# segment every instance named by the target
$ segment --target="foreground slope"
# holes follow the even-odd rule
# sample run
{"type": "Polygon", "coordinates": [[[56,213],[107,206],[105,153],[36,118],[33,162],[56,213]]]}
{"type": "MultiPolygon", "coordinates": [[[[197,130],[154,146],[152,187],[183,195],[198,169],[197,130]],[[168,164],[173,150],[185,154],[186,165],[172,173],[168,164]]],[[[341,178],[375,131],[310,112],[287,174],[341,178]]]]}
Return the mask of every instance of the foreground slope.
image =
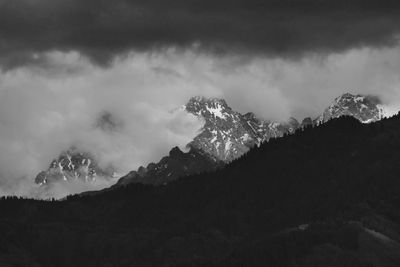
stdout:
{"type": "Polygon", "coordinates": [[[0,220],[0,258],[5,263],[50,266],[94,265],[99,266],[319,266],[400,266],[400,182],[398,178],[400,171],[400,116],[369,124],[363,124],[353,118],[344,117],[332,120],[319,126],[298,130],[295,134],[271,140],[218,171],[185,178],[161,187],[133,184],[93,196],[72,197],[60,202],[8,199],[0,201],[2,216],[0,220]]]}

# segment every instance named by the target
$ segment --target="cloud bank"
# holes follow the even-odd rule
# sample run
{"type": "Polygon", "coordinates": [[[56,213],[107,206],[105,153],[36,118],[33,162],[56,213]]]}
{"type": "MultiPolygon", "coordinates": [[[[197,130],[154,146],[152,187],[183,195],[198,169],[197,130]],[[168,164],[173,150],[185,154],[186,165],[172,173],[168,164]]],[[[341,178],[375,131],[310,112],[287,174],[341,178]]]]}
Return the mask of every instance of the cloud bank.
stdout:
{"type": "MultiPolygon", "coordinates": [[[[396,0],[205,0],[114,0],[0,0],[0,194],[41,195],[41,191],[33,187],[33,179],[37,172],[47,168],[50,161],[72,145],[93,153],[103,165],[113,164],[122,173],[152,161],[156,161],[175,145],[183,146],[195,136],[203,122],[177,109],[193,95],[223,97],[236,110],[243,112],[253,111],[264,119],[283,121],[291,116],[301,119],[307,116],[316,116],[337,96],[345,92],[377,95],[392,113],[400,107],[400,55],[399,51],[400,23],[400,1],[396,0]],[[108,113],[113,120],[98,127],[96,120],[108,113]]],[[[58,195],[85,190],[86,184],[54,188],[58,195]]],[[[108,185],[101,182],[96,186],[100,188],[108,185]]]]}
{"type": "MultiPolygon", "coordinates": [[[[316,116],[337,96],[345,92],[377,95],[395,112],[400,105],[400,58],[399,47],[379,49],[367,48],[350,50],[321,57],[316,55],[297,60],[265,57],[250,58],[239,55],[216,56],[187,49],[170,48],[159,52],[134,52],[114,59],[108,68],[103,68],[91,62],[89,58],[78,52],[54,52],[38,53],[36,57],[40,64],[22,66],[0,73],[0,194],[37,195],[43,193],[33,186],[34,175],[47,168],[52,159],[58,156],[60,152],[74,145],[95,155],[104,166],[112,163],[122,174],[152,161],[157,161],[176,145],[183,147],[197,134],[203,122],[179,109],[191,96],[200,95],[225,98],[232,108],[241,112],[253,111],[264,119],[283,121],[292,116],[301,119],[307,116],[316,116]],[[96,122],[101,114],[112,114],[114,126],[97,127],[96,122]]],[[[86,185],[75,185],[68,187],[57,187],[54,192],[61,195],[86,190],[86,185]]],[[[108,185],[100,183],[98,189],[108,185]]]]}
{"type": "Polygon", "coordinates": [[[0,74],[0,187],[3,193],[29,194],[34,178],[39,171],[47,169],[52,159],[58,157],[59,153],[73,145],[92,154],[98,159],[100,166],[113,165],[122,174],[149,162],[162,155],[167,154],[170,148],[177,145],[184,147],[197,133],[202,124],[197,118],[180,110],[173,110],[186,100],[185,98],[191,91],[183,88],[180,81],[173,77],[165,77],[152,70],[150,66],[143,68],[143,61],[147,57],[139,56],[132,60],[119,61],[111,69],[103,69],[93,65],[85,58],[76,53],[50,53],[41,56],[46,58],[46,67],[23,67],[0,74]],[[96,127],[96,121],[103,112],[109,112],[121,124],[112,131],[96,127]],[[187,90],[182,95],[181,90],[187,90]]]}
{"type": "Polygon", "coordinates": [[[337,0],[333,1],[321,0],[201,0],[114,0],[0,0],[0,63],[5,69],[27,64],[41,64],[35,54],[50,51],[76,51],[88,57],[94,62],[104,65],[110,64],[114,58],[130,51],[156,51],[170,47],[195,49],[217,55],[229,54],[266,55],[272,57],[298,58],[311,53],[335,53],[354,48],[371,47],[379,48],[393,46],[398,42],[400,30],[400,2],[396,0],[337,0]]]}

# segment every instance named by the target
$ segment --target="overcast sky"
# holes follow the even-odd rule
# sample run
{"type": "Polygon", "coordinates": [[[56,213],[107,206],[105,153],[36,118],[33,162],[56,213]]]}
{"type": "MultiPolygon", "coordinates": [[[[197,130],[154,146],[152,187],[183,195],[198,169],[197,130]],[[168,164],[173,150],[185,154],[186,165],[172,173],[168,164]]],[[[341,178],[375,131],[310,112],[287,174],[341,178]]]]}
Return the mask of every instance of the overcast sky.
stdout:
{"type": "Polygon", "coordinates": [[[101,164],[113,164],[123,173],[153,161],[157,161],[175,145],[183,146],[196,135],[202,123],[195,118],[177,109],[192,96],[199,95],[222,97],[236,110],[243,112],[253,111],[264,119],[283,121],[291,116],[301,119],[307,116],[317,116],[337,96],[345,92],[378,95],[393,113],[400,108],[400,1],[392,0],[190,0],[0,0],[0,194],[30,194],[34,177],[39,171],[47,168],[51,160],[70,145],[77,145],[97,156],[101,164]],[[102,131],[95,127],[97,118],[104,112],[111,112],[121,125],[115,132],[102,131]]]}

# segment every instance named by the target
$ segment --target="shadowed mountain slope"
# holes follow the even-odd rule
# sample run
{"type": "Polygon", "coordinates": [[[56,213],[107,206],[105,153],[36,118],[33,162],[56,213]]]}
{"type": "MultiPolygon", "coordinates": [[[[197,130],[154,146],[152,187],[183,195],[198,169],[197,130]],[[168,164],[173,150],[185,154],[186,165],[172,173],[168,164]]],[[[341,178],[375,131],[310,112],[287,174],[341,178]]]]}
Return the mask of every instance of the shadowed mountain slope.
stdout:
{"type": "Polygon", "coordinates": [[[189,175],[198,174],[215,170],[219,167],[223,167],[223,162],[216,160],[203,152],[191,147],[187,153],[181,151],[178,147],[174,147],[169,153],[169,155],[164,157],[157,163],[151,163],[146,167],[141,167],[136,171],[132,171],[125,176],[121,178],[113,188],[117,188],[118,186],[125,185],[132,183],[139,183],[155,185],[165,185],[170,182],[189,175]]]}
{"type": "MultiPolygon", "coordinates": [[[[189,154],[179,154],[180,156],[172,158],[164,157],[157,163],[151,163],[146,167],[142,166],[137,171],[133,171],[121,178],[117,185],[125,185],[131,183],[141,183],[158,185],[165,184],[184,176],[214,170],[220,166],[241,156],[252,148],[272,138],[280,137],[288,133],[293,133],[296,129],[325,122],[331,119],[346,115],[351,116],[364,123],[368,123],[380,120],[384,117],[384,109],[377,97],[370,96],[356,95],[345,93],[334,100],[331,104],[321,115],[314,119],[306,118],[300,124],[296,119],[292,118],[285,122],[278,122],[263,120],[259,118],[253,113],[242,114],[233,110],[224,99],[216,98],[207,98],[199,96],[193,97],[181,108],[203,120],[204,124],[199,133],[187,146],[190,150],[189,154]]],[[[54,159],[47,170],[39,173],[36,177],[35,183],[46,186],[59,182],[73,182],[77,180],[91,183],[99,177],[112,181],[117,171],[111,166],[105,169],[99,168],[96,159],[88,153],[79,151],[76,147],[61,153],[58,159],[54,159]]],[[[102,112],[96,121],[95,128],[110,133],[123,127],[123,123],[110,112],[102,112]]]]}
{"type": "Polygon", "coordinates": [[[133,184],[92,196],[75,196],[59,202],[34,201],[11,198],[0,200],[2,215],[0,231],[0,258],[9,263],[22,262],[30,264],[68,266],[76,265],[163,266],[398,266],[400,262],[400,182],[398,178],[400,170],[400,116],[364,125],[354,118],[343,117],[329,121],[317,127],[310,126],[291,135],[269,141],[216,172],[188,177],[161,187],[133,184]]]}

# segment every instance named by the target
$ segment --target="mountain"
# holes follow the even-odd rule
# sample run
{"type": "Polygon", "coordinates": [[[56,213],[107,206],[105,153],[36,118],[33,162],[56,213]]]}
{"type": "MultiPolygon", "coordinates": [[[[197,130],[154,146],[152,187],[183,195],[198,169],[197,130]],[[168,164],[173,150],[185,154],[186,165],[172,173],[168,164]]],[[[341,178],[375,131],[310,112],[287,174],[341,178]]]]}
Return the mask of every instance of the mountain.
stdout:
{"type": "MultiPolygon", "coordinates": [[[[118,182],[117,186],[132,183],[148,183],[158,185],[170,182],[180,177],[213,170],[242,156],[254,146],[258,146],[272,138],[281,137],[288,133],[293,133],[299,128],[326,122],[331,119],[347,115],[355,118],[364,123],[374,122],[383,118],[384,112],[379,100],[375,97],[371,96],[354,95],[349,93],[345,93],[335,99],[329,107],[325,109],[323,113],[315,119],[305,118],[300,124],[295,118],[291,118],[286,122],[277,122],[259,119],[253,112],[242,114],[232,109],[223,98],[208,98],[200,96],[192,97],[183,109],[203,120],[204,124],[199,133],[187,146],[189,150],[189,154],[181,152],[180,156],[171,159],[171,155],[176,155],[177,148],[173,149],[170,154],[157,163],[151,163],[146,167],[140,167],[137,171],[133,171],[126,175],[118,182]]],[[[40,173],[35,180],[38,184],[63,180],[83,179],[90,182],[94,177],[91,173],[112,174],[109,170],[102,170],[97,167],[95,159],[85,153],[81,155],[77,153],[71,155],[65,153],[60,155],[59,159],[52,162],[48,170],[40,173]],[[87,158],[84,162],[82,157],[87,158]],[[68,163],[72,160],[73,164],[68,163]],[[91,166],[87,167],[88,162],[91,166]]],[[[96,127],[108,132],[117,130],[124,124],[109,112],[103,112],[97,120],[96,127]]]]}
{"type": "MultiPolygon", "coordinates": [[[[35,176],[35,183],[43,186],[63,181],[64,182],[69,182],[78,180],[89,183],[95,181],[98,176],[106,179],[115,178],[115,169],[111,166],[104,168],[100,168],[95,157],[89,153],[77,147],[73,146],[59,154],[58,158],[53,159],[48,168],[35,176]]],[[[93,126],[94,128],[105,132],[111,134],[119,130],[123,125],[122,121],[118,119],[115,115],[108,111],[102,111],[97,118],[93,126]]]]}
{"type": "Polygon", "coordinates": [[[196,136],[189,146],[194,147],[217,159],[225,162],[229,162],[241,156],[254,146],[258,146],[263,142],[273,137],[279,137],[288,132],[292,132],[299,127],[299,123],[292,117],[288,123],[281,123],[265,121],[260,119],[253,113],[248,113],[244,115],[231,109],[227,104],[225,100],[216,98],[207,98],[198,96],[190,99],[185,108],[188,112],[202,118],[205,122],[200,134],[196,136]]]}
{"type": "Polygon", "coordinates": [[[181,177],[206,172],[210,172],[215,170],[219,167],[223,165],[223,163],[210,157],[203,152],[192,147],[187,153],[182,152],[178,147],[174,147],[169,153],[169,155],[164,157],[157,163],[151,163],[146,167],[141,167],[136,171],[132,171],[128,174],[120,179],[114,187],[125,185],[132,183],[139,183],[157,185],[164,185],[181,177]]]}
{"type": "Polygon", "coordinates": [[[255,114],[250,112],[243,115],[231,109],[228,105],[225,100],[217,98],[207,98],[199,96],[191,98],[184,108],[189,112],[203,119],[205,123],[201,131],[189,145],[198,149],[213,157],[225,162],[229,162],[241,156],[254,146],[258,146],[271,138],[281,137],[287,133],[292,133],[299,128],[326,122],[331,119],[343,116],[351,116],[363,123],[368,123],[380,120],[385,116],[384,109],[377,97],[373,96],[345,93],[334,100],[329,107],[327,107],[321,115],[314,119],[306,118],[300,123],[294,118],[290,118],[287,122],[277,122],[259,119],[255,114]]]}
{"type": "Polygon", "coordinates": [[[355,94],[345,93],[334,100],[329,107],[324,110],[324,112],[315,120],[319,123],[323,123],[333,118],[337,118],[344,115],[351,116],[357,119],[363,123],[368,123],[380,120],[384,117],[385,113],[380,101],[377,97],[373,96],[353,95],[355,94]]]}
{"type": "Polygon", "coordinates": [[[158,185],[168,183],[181,177],[215,170],[227,163],[238,158],[247,152],[253,147],[261,145],[261,143],[273,137],[279,137],[288,132],[293,132],[299,127],[299,123],[293,117],[286,123],[280,123],[264,121],[259,119],[252,113],[247,113],[243,115],[231,109],[228,105],[225,100],[217,98],[208,98],[197,96],[190,99],[187,104],[183,106],[186,111],[202,119],[204,124],[199,133],[187,146],[190,152],[184,153],[177,147],[173,148],[169,154],[157,163],[151,163],[146,167],[141,167],[136,171],[131,172],[119,180],[115,187],[132,183],[138,183],[158,185]]]}
{"type": "Polygon", "coordinates": [[[212,171],[240,157],[255,146],[259,146],[272,138],[282,137],[285,133],[294,133],[297,129],[326,122],[330,119],[348,115],[353,117],[365,123],[380,120],[383,116],[383,110],[376,98],[369,96],[354,95],[347,93],[339,97],[316,119],[306,118],[300,123],[294,118],[290,118],[287,122],[273,122],[260,119],[252,112],[242,114],[233,110],[224,99],[216,98],[207,98],[199,96],[193,97],[183,107],[186,111],[202,119],[204,124],[199,133],[187,146],[191,151],[187,154],[179,152],[180,157],[171,158],[171,154],[175,154],[180,149],[174,148],[172,153],[157,163],[152,163],[145,167],[141,167],[136,171],[132,171],[118,182],[116,186],[125,185],[132,183],[141,183],[158,185],[168,183],[181,177],[202,172],[212,171]],[[173,164],[167,164],[170,160],[173,164]]]}
{"type": "Polygon", "coordinates": [[[12,198],[0,199],[1,216],[0,221],[0,263],[6,266],[289,266],[318,266],[393,267],[400,266],[400,181],[398,177],[400,169],[398,152],[400,148],[400,115],[368,124],[364,124],[349,116],[343,116],[314,127],[309,127],[256,146],[240,158],[213,172],[195,175],[160,186],[132,184],[94,195],[72,196],[63,201],[46,201],[12,198]]]}
{"type": "Polygon", "coordinates": [[[109,168],[103,169],[98,166],[93,156],[88,153],[78,151],[77,148],[72,148],[68,150],[61,153],[58,158],[53,160],[47,170],[41,172],[37,175],[34,182],[40,185],[44,185],[56,182],[65,181],[65,182],[79,180],[85,182],[90,182],[95,180],[98,176],[107,177],[113,177],[114,173],[113,168],[109,168]]]}

